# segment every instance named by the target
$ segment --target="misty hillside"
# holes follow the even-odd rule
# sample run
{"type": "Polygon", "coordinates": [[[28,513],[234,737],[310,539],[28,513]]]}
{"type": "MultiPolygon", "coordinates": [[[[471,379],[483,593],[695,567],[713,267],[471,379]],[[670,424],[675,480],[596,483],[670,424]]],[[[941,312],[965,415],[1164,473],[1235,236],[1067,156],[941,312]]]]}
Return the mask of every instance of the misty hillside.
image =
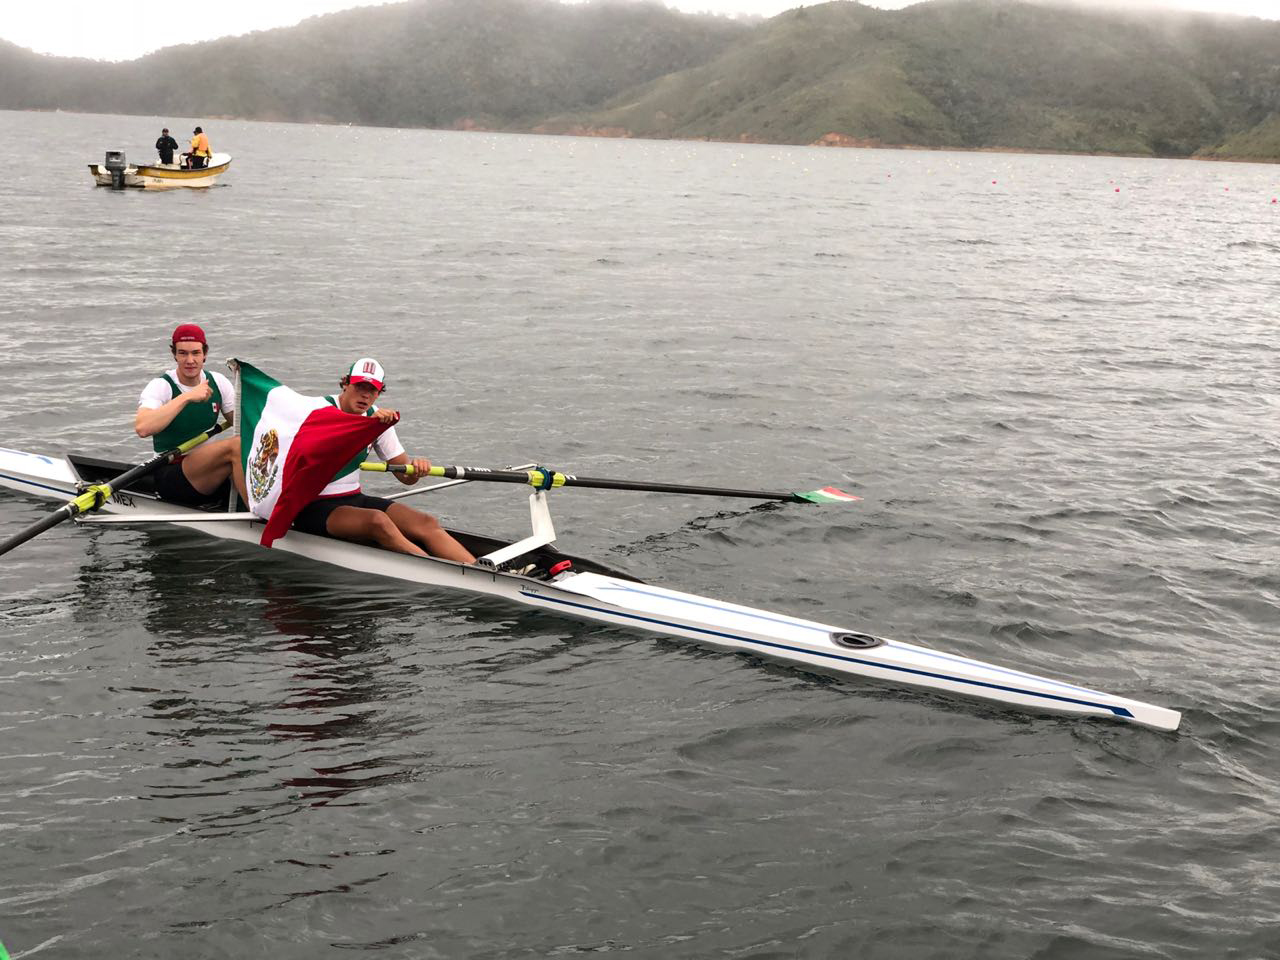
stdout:
{"type": "Polygon", "coordinates": [[[174,47],[122,64],[40,56],[0,43],[0,108],[241,117],[255,119],[335,121],[376,125],[451,126],[466,120],[501,127],[514,127],[551,113],[598,105],[623,90],[713,57],[748,27],[726,18],[682,15],[657,4],[601,3],[567,6],[548,0],[417,0],[407,3],[353,10],[309,19],[299,25],[198,44],[174,47]]]}
{"type": "Polygon", "coordinates": [[[548,0],[415,0],[409,3],[317,17],[293,27],[165,50],[122,65],[48,57],[0,43],[0,107],[350,122],[379,125],[606,132],[617,135],[757,140],[782,143],[828,142],[1280,159],[1280,22],[1186,14],[1129,14],[1001,0],[937,0],[890,12],[842,1],[802,7],[758,23],[681,14],[657,4],[602,2],[568,7],[548,0]]]}
{"type": "Polygon", "coordinates": [[[846,2],[798,8],[773,18],[705,64],[659,78],[638,91],[627,91],[590,116],[555,119],[549,126],[572,123],[625,128],[637,136],[740,138],[807,144],[829,135],[900,145],[1009,148],[1186,156],[1201,151],[1245,156],[1280,157],[1280,91],[1280,23],[1210,16],[1121,14],[1034,5],[1008,0],[938,0],[897,11],[883,11],[846,2]]]}

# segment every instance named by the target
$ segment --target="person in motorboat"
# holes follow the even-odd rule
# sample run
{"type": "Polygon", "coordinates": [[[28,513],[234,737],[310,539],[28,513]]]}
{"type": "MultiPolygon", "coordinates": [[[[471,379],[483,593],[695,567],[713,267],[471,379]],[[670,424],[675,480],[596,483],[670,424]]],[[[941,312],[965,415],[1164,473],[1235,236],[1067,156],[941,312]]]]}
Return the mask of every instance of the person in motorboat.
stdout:
{"type": "MultiPolygon", "coordinates": [[[[404,484],[413,485],[431,468],[429,459],[408,457],[393,427],[387,428],[370,447],[357,454],[295,519],[292,527],[303,532],[357,542],[372,542],[388,549],[416,556],[432,556],[468,564],[475,563],[475,557],[446,531],[433,516],[386,498],[361,493],[359,464],[373,455],[389,464],[413,464],[414,475],[394,474],[404,484]]],[[[342,391],[324,399],[346,413],[376,417],[384,423],[395,423],[396,411],[374,404],[385,389],[385,370],[374,358],[363,358],[356,361],[338,383],[342,391]]]]}
{"type": "Polygon", "coordinates": [[[206,167],[208,159],[212,156],[212,153],[208,137],[203,131],[201,126],[195,126],[190,143],[190,150],[186,155],[186,166],[194,169],[206,167]]]}
{"type": "MultiPolygon", "coordinates": [[[[221,416],[232,422],[236,402],[235,387],[225,375],[204,370],[208,350],[207,337],[200,326],[184,322],[172,332],[170,348],[176,366],[148,382],[141,393],[134,426],[138,437],[151,438],[156,453],[171,450],[214,427],[221,416]]],[[[229,502],[229,482],[234,464],[239,463],[239,442],[237,437],[210,439],[158,469],[153,476],[156,490],[161,499],[188,506],[206,506],[229,502]]]]}
{"type": "Polygon", "coordinates": [[[163,128],[160,136],[157,140],[155,146],[158,152],[161,164],[172,165],[175,152],[179,148],[179,144],[170,134],[168,128],[163,128]]]}

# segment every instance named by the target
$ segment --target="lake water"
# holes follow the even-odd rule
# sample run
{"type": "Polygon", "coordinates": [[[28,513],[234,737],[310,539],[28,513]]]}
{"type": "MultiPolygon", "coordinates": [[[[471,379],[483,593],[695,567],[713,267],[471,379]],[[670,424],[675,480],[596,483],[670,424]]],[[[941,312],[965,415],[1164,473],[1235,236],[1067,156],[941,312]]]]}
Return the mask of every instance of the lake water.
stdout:
{"type": "MultiPolygon", "coordinates": [[[[814,149],[202,121],[216,149],[236,157],[223,187],[156,194],[94,189],[85,166],[113,147],[143,161],[162,124],[184,135],[193,119],[0,113],[0,446],[141,458],[131,421],[142,384],[167,364],[167,334],[181,320],[206,326],[213,360],[239,355],[307,393],[327,392],[355,356],[381,358],[409,451],[446,464],[541,462],[580,474],[782,489],[837,485],[866,498],[853,508],[752,508],[737,501],[571,490],[553,496],[560,544],[670,587],[808,616],[1086,684],[1185,711],[1179,733],[1036,715],[806,674],[734,655],[426,591],[171,532],[61,527],[0,560],[0,938],[16,958],[335,956],[514,958],[613,952],[659,958],[1264,958],[1280,956],[1280,335],[1280,167],[1127,159],[814,149]]],[[[432,496],[430,509],[467,528],[520,535],[528,513],[518,488],[467,486],[432,496]]],[[[2,493],[0,533],[34,522],[50,505],[2,493]]]]}

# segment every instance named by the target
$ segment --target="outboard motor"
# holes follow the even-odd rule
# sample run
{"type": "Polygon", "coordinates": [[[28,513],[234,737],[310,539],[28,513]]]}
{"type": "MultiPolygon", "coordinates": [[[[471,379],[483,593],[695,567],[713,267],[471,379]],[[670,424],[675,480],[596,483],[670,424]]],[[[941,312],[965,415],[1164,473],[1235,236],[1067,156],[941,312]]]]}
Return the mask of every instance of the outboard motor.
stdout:
{"type": "Polygon", "coordinates": [[[112,181],[112,189],[121,190],[125,189],[125,172],[127,165],[124,151],[106,151],[103,167],[110,173],[112,181]]]}

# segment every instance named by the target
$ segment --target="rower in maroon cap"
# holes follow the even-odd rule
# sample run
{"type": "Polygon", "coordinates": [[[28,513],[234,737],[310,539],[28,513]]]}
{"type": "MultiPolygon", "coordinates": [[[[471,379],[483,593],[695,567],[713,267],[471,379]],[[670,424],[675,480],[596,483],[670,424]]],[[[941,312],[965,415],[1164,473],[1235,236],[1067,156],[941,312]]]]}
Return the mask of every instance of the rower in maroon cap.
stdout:
{"type": "MultiPolygon", "coordinates": [[[[208,351],[207,338],[202,328],[193,323],[183,323],[172,332],[170,348],[176,366],[148,382],[142,391],[135,420],[135,430],[139,437],[151,438],[156,452],[171,450],[212,428],[222,417],[231,423],[236,401],[234,385],[225,375],[204,369],[208,351]]],[[[233,465],[238,459],[238,437],[209,440],[157,470],[154,475],[157,493],[164,500],[189,506],[201,506],[228,502],[233,465]]]]}

